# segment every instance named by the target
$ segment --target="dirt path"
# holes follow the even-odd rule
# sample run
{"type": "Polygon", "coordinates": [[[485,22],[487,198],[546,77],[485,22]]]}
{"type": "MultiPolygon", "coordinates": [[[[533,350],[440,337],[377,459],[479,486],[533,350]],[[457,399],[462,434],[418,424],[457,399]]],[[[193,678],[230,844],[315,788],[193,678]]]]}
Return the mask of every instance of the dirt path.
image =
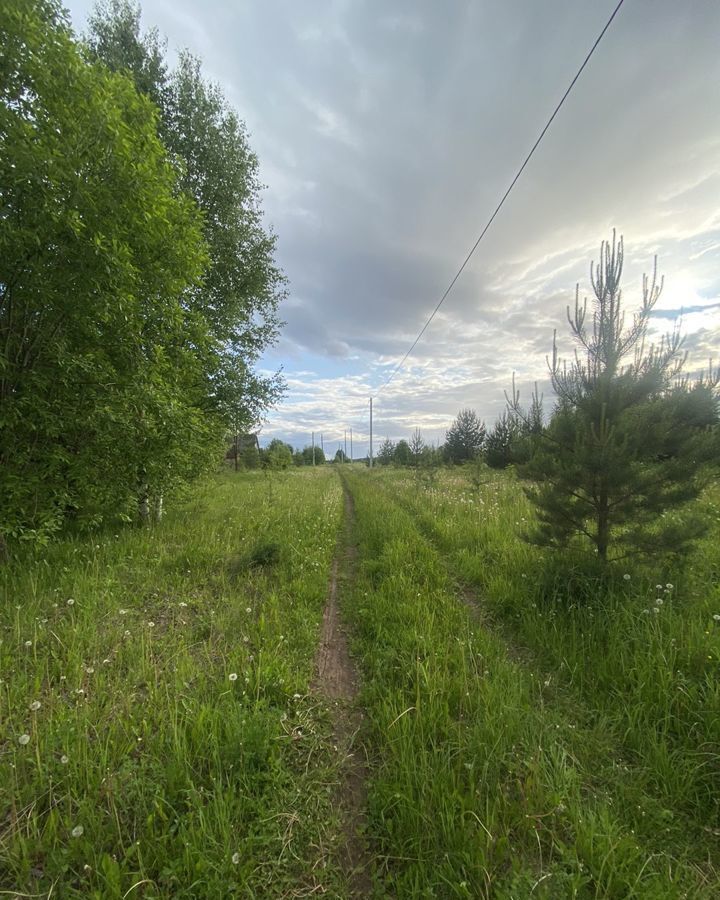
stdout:
{"type": "Polygon", "coordinates": [[[358,691],[358,676],[348,649],[348,642],[340,617],[338,596],[351,581],[356,563],[357,551],[352,542],[352,525],[354,518],[353,499],[344,484],[344,520],[332,566],[326,606],[324,611],[322,634],[315,661],[315,674],[311,687],[314,694],[328,699],[332,716],[334,741],[341,761],[340,778],[335,797],[342,823],[341,863],[348,879],[352,897],[369,897],[372,890],[369,868],[369,860],[363,833],[366,823],[366,782],[367,762],[359,737],[363,716],[354,704],[358,691]]]}

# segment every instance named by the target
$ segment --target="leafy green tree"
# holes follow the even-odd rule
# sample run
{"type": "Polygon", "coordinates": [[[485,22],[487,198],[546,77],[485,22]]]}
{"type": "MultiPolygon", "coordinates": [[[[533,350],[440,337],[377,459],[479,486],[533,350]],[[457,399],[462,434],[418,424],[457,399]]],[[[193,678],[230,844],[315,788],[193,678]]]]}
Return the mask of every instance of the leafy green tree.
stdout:
{"type": "Polygon", "coordinates": [[[182,185],[203,211],[204,235],[210,253],[203,281],[186,292],[185,303],[205,318],[212,338],[203,347],[208,411],[223,414],[228,427],[237,432],[252,427],[285,390],[281,376],[261,376],[254,368],[263,350],[276,340],[279,328],[278,307],[286,292],[286,280],[274,261],[275,237],[263,228],[257,158],[249,147],[245,128],[218,88],[204,79],[199,60],[183,50],[175,69],[170,73],[164,59],[164,45],[156,30],[141,34],[139,6],[124,0],[112,0],[97,7],[89,22],[88,45],[91,53],[112,69],[128,72],[141,92],[146,93],[159,107],[158,133],[175,158],[182,185]]]}
{"type": "Polygon", "coordinates": [[[386,438],[379,448],[377,455],[377,463],[384,466],[389,465],[394,461],[395,445],[389,438],[386,438]]]}
{"type": "Polygon", "coordinates": [[[700,522],[663,515],[697,497],[703,483],[703,466],[717,452],[719,371],[694,382],[677,380],[685,359],[677,329],[655,346],[646,347],[648,323],[662,288],[654,270],[652,278],[644,277],[642,303],[628,328],[622,309],[620,287],[623,264],[623,241],[613,240],[602,244],[599,265],[590,267],[594,301],[590,322],[587,301],[580,303],[578,287],[573,313],[567,308],[571,332],[580,349],[571,365],[560,362],[555,339],[549,373],[559,402],[536,454],[520,473],[533,481],[527,492],[537,505],[540,525],[534,538],[543,544],[565,546],[578,536],[587,539],[600,560],[641,552],[681,551],[702,529],[700,522]]]}
{"type": "Polygon", "coordinates": [[[398,465],[405,466],[409,466],[412,460],[412,455],[409,443],[406,440],[402,439],[396,445],[393,456],[393,462],[398,465]]]}
{"type": "Polygon", "coordinates": [[[482,451],[486,430],[484,425],[472,409],[464,409],[459,412],[457,417],[446,434],[445,451],[448,461],[455,463],[461,463],[472,459],[482,451]]]}
{"type": "Polygon", "coordinates": [[[277,438],[272,440],[268,446],[263,450],[261,455],[263,467],[272,470],[281,470],[286,469],[293,465],[293,450],[292,446],[277,438]]]}
{"type": "MultiPolygon", "coordinates": [[[[303,463],[306,465],[313,465],[313,446],[307,446],[302,450],[303,463]]],[[[316,445],[314,449],[314,464],[317,465],[324,464],[326,460],[323,449],[319,446],[316,445]]]]}
{"type": "Polygon", "coordinates": [[[0,18],[0,207],[0,493],[3,497],[0,534],[31,539],[49,535],[71,513],[93,522],[109,514],[128,514],[151,477],[160,491],[198,471],[211,451],[220,455],[225,430],[207,413],[202,356],[211,341],[205,318],[182,301],[198,285],[207,261],[196,205],[179,189],[176,175],[157,136],[155,110],[128,79],[87,62],[73,38],[64,14],[56,0],[15,0],[0,18]]]}

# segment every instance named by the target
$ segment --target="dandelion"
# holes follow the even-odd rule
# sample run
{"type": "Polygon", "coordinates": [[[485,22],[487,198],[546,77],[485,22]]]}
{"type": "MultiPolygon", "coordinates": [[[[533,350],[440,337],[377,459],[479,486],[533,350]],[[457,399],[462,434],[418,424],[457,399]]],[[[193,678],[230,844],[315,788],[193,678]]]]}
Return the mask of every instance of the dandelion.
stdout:
{"type": "Polygon", "coordinates": [[[233,865],[238,865],[240,862],[240,856],[239,852],[235,852],[232,856],[232,861],[233,865]]]}
{"type": "Polygon", "coordinates": [[[123,616],[127,614],[128,612],[128,610],[124,608],[122,608],[119,610],[119,614],[123,616]]]}
{"type": "Polygon", "coordinates": [[[129,630],[125,630],[124,633],[124,637],[128,638],[129,637],[131,636],[131,632],[129,630]]]}
{"type": "Polygon", "coordinates": [[[186,602],[182,601],[179,603],[179,607],[184,608],[185,608],[189,605],[186,602]]]}
{"type": "Polygon", "coordinates": [[[60,760],[61,764],[66,765],[69,763],[69,758],[67,755],[63,754],[60,758],[60,760]]]}
{"type": "Polygon", "coordinates": [[[41,705],[41,701],[35,700],[29,705],[29,709],[32,711],[36,711],[40,709],[41,705]]]}
{"type": "Polygon", "coordinates": [[[66,604],[69,606],[73,606],[75,602],[74,598],[71,597],[67,599],[66,604]]]}
{"type": "Polygon", "coordinates": [[[26,746],[30,741],[30,735],[26,733],[18,736],[18,743],[22,746],[26,746]]]}
{"type": "Polygon", "coordinates": [[[719,622],[720,622],[720,614],[714,614],[713,617],[714,621],[719,622]]]}
{"type": "Polygon", "coordinates": [[[647,615],[648,613],[649,615],[650,610],[646,608],[642,612],[647,615]]]}
{"type": "Polygon", "coordinates": [[[629,573],[625,573],[623,576],[623,578],[625,581],[629,581],[631,579],[631,575],[629,573]]]}
{"type": "Polygon", "coordinates": [[[660,611],[659,606],[658,608],[657,606],[653,608],[653,613],[658,614],[660,611]]]}
{"type": "Polygon", "coordinates": [[[85,668],[85,672],[88,674],[93,674],[95,670],[93,666],[88,666],[86,667],[85,668]]]}
{"type": "Polygon", "coordinates": [[[103,665],[109,665],[111,662],[112,661],[108,658],[104,658],[106,659],[103,659],[103,665]]]}
{"type": "Polygon", "coordinates": [[[658,597],[655,601],[656,606],[662,606],[664,602],[663,599],[664,598],[658,597]]]}
{"type": "Polygon", "coordinates": [[[82,836],[84,832],[84,827],[81,825],[77,825],[72,829],[71,833],[72,837],[77,838],[82,836]]]}
{"type": "Polygon", "coordinates": [[[669,591],[673,590],[673,586],[674,587],[672,583],[668,583],[665,585],[665,589],[668,591],[669,591]]]}
{"type": "Polygon", "coordinates": [[[252,608],[251,607],[247,607],[245,611],[246,611],[247,614],[250,614],[252,612],[252,608]]]}
{"type": "Polygon", "coordinates": [[[26,642],[25,640],[25,647],[28,648],[32,647],[32,642],[31,640],[27,640],[26,642]]]}
{"type": "Polygon", "coordinates": [[[656,590],[659,591],[663,590],[663,585],[661,584],[657,584],[656,586],[656,590]]]}
{"type": "Polygon", "coordinates": [[[233,672],[229,674],[229,679],[231,682],[235,682],[238,678],[238,674],[233,672]]]}
{"type": "Polygon", "coordinates": [[[153,628],[155,627],[155,623],[153,621],[149,621],[148,623],[148,627],[153,628]]]}

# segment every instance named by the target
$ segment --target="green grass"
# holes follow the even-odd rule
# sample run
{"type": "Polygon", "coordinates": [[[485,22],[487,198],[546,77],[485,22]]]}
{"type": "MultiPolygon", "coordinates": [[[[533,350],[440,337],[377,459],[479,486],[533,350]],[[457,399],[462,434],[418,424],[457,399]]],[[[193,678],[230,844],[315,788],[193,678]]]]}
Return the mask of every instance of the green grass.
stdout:
{"type": "MultiPolygon", "coordinates": [[[[354,499],[353,539],[359,545],[355,577],[341,580],[341,605],[362,679],[363,737],[369,757],[367,834],[375,896],[531,900],[720,897],[717,844],[720,767],[720,623],[717,491],[701,501],[716,530],[680,568],[618,568],[600,580],[591,568],[531,547],[521,537],[533,514],[511,475],[493,475],[476,487],[461,469],[418,481],[410,473],[348,466],[341,470],[354,499]]],[[[115,898],[352,896],[337,847],[344,831],[334,804],[342,778],[330,712],[309,688],[342,508],[341,484],[334,469],[273,474],[227,472],[203,485],[159,527],[68,538],[41,552],[27,551],[0,571],[0,891],[37,896],[115,898]]]]}
{"type": "Polygon", "coordinates": [[[65,540],[34,556],[28,552],[0,571],[3,600],[0,610],[0,884],[3,890],[66,897],[285,897],[289,890],[321,888],[340,897],[344,889],[331,848],[336,828],[326,785],[336,777],[328,714],[307,693],[341,511],[341,490],[332,472],[320,471],[265,477],[260,474],[228,475],[200,487],[192,500],[154,530],[130,530],[65,540]]]}
{"type": "MultiPolygon", "coordinates": [[[[352,476],[362,565],[354,599],[344,607],[357,633],[357,651],[362,661],[374,772],[370,793],[370,821],[384,886],[390,897],[715,897],[720,890],[720,880],[713,865],[711,798],[699,789],[697,769],[703,738],[695,740],[695,763],[677,772],[677,758],[661,754],[657,728],[643,747],[656,749],[647,760],[632,750],[632,735],[624,733],[634,715],[637,730],[654,715],[653,697],[663,692],[657,678],[647,691],[651,709],[616,710],[630,703],[616,690],[613,702],[590,706],[588,691],[574,691],[572,679],[537,664],[541,654],[508,645],[508,635],[519,632],[516,610],[526,603],[539,623],[546,620],[535,593],[527,589],[530,553],[507,523],[530,515],[513,485],[513,507],[503,504],[504,481],[493,482],[480,505],[447,474],[439,486],[426,491],[400,471],[352,476]],[[466,574],[485,572],[481,585],[495,587],[494,614],[509,627],[480,626],[463,601],[452,576],[456,568],[466,574]],[[487,533],[487,518],[495,518],[502,543],[487,533]],[[515,607],[507,601],[511,585],[518,594],[515,607]],[[680,795],[691,786],[696,791],[688,798],[680,795]]],[[[592,633],[593,624],[604,619],[600,605],[578,625],[588,667],[605,665],[607,642],[598,640],[607,624],[592,633]]],[[[638,643],[617,632],[618,654],[631,656],[638,643]]],[[[640,618],[637,628],[660,629],[662,618],[640,618]]],[[[540,651],[547,631],[541,628],[532,643],[540,651]]],[[[533,620],[528,612],[524,618],[529,639],[533,620]]]]}

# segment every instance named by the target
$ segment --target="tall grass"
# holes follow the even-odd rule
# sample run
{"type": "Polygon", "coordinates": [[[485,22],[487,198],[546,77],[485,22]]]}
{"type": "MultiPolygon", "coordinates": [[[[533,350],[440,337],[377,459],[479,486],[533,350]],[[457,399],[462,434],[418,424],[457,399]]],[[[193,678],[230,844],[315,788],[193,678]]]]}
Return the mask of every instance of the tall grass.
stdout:
{"type": "MultiPolygon", "coordinates": [[[[594,569],[571,559],[529,546],[522,539],[533,513],[514,479],[494,474],[479,491],[472,491],[462,475],[446,473],[437,491],[419,493],[407,478],[401,496],[450,559],[453,570],[478,588],[483,602],[525,646],[530,647],[556,679],[573,687],[590,708],[601,710],[633,758],[643,767],[669,811],[685,814],[698,830],[720,815],[720,619],[720,593],[718,582],[720,555],[717,489],[701,500],[711,531],[690,557],[663,566],[618,563],[601,578],[594,569]]],[[[397,495],[398,486],[394,478],[392,491],[397,495]]]]}
{"type": "MultiPolygon", "coordinates": [[[[716,897],[720,882],[706,858],[710,843],[690,844],[672,823],[673,812],[657,802],[652,785],[618,745],[604,712],[589,711],[570,696],[558,697],[551,678],[522,656],[508,651],[506,636],[479,624],[448,572],[447,562],[418,527],[418,510],[442,529],[453,509],[448,498],[430,508],[424,491],[412,516],[398,499],[418,489],[398,473],[354,474],[349,481],[355,500],[361,564],[355,595],[344,607],[357,632],[357,648],[365,678],[364,692],[374,770],[370,793],[370,829],[380,861],[379,879],[390,897],[716,897]]],[[[469,558],[483,546],[486,538],[478,534],[476,547],[465,546],[457,558],[469,558]]],[[[493,546],[495,569],[505,564],[500,547],[493,546]]]]}
{"type": "Polygon", "coordinates": [[[29,551],[0,571],[2,598],[0,612],[0,884],[5,891],[67,898],[283,896],[290,886],[342,893],[342,881],[329,848],[335,828],[326,785],[337,776],[326,713],[307,694],[341,508],[339,484],[330,472],[232,476],[203,485],[191,501],[156,528],[70,538],[34,555],[29,551]]]}

